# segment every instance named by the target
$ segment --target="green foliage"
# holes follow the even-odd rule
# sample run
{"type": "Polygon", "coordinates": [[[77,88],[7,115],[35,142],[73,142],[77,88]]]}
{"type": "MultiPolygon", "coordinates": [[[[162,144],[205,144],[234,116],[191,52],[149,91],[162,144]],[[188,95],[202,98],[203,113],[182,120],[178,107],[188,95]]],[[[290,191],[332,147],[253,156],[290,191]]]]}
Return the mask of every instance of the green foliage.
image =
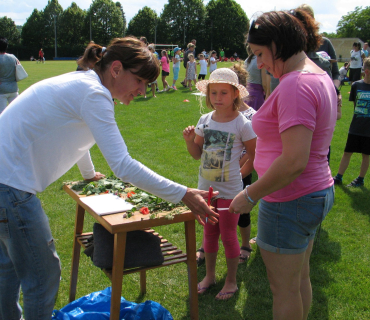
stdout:
{"type": "Polygon", "coordinates": [[[56,25],[57,35],[57,40],[58,38],[58,31],[60,18],[63,12],[63,9],[59,3],[58,0],[48,0],[48,4],[46,6],[43,11],[43,20],[44,26],[43,28],[45,37],[45,41],[44,46],[47,47],[53,47],[55,44],[55,27],[56,25]]]}
{"type": "Polygon", "coordinates": [[[249,20],[241,6],[235,0],[211,0],[207,5],[207,11],[208,13],[206,23],[208,27],[210,37],[209,41],[212,41],[212,47],[217,50],[224,48],[226,56],[231,56],[235,51],[241,56],[245,56],[246,52],[245,47],[245,35],[247,34],[249,27],[249,20]]]}
{"type": "MultiPolygon", "coordinates": [[[[66,9],[61,15],[59,19],[57,27],[58,41],[58,47],[72,48],[77,47],[80,54],[84,51],[85,43],[86,36],[84,36],[82,32],[84,25],[84,21],[86,14],[86,12],[80,8],[78,6],[75,2],[72,2],[71,6],[66,9]]],[[[65,52],[61,56],[76,56],[76,54],[65,52]]]]}
{"type": "Polygon", "coordinates": [[[20,33],[17,28],[14,21],[10,18],[9,18],[5,17],[0,18],[0,35],[3,37],[7,38],[8,42],[8,46],[11,47],[12,45],[16,45],[19,44],[20,40],[20,33]]]}
{"type": "Polygon", "coordinates": [[[39,49],[44,46],[45,37],[44,30],[43,12],[36,9],[34,9],[31,15],[23,26],[21,36],[22,40],[22,44],[27,47],[30,51],[39,49]]]}
{"type": "Polygon", "coordinates": [[[158,18],[156,12],[146,6],[139,10],[139,11],[130,21],[128,25],[127,32],[128,35],[133,35],[137,37],[144,36],[146,37],[149,43],[154,42],[155,38],[155,26],[157,22],[158,18]]]}
{"type": "Polygon", "coordinates": [[[337,33],[339,37],[354,37],[359,38],[364,41],[367,41],[370,37],[370,6],[368,6],[363,9],[362,7],[356,7],[355,10],[342,17],[338,24],[337,33]]]}
{"type": "Polygon", "coordinates": [[[158,43],[182,43],[185,45],[193,39],[204,37],[204,26],[206,11],[202,0],[169,0],[167,5],[165,3],[161,18],[161,27],[158,34],[158,43]]]}
{"type": "Polygon", "coordinates": [[[122,37],[124,33],[124,21],[121,8],[118,6],[111,0],[94,0],[91,5],[89,9],[85,18],[85,24],[87,27],[90,23],[90,19],[91,17],[92,40],[96,43],[107,46],[113,38],[122,37]]]}

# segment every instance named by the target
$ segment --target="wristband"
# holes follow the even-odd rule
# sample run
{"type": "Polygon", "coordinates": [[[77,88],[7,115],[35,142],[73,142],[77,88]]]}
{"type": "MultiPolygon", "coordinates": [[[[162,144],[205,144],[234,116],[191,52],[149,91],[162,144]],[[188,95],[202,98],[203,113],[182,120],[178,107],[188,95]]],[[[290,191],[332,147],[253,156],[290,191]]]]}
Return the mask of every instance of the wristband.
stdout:
{"type": "Polygon", "coordinates": [[[259,202],[257,201],[253,201],[250,197],[248,193],[247,189],[249,185],[247,185],[244,190],[243,194],[247,202],[254,206],[259,202]]]}

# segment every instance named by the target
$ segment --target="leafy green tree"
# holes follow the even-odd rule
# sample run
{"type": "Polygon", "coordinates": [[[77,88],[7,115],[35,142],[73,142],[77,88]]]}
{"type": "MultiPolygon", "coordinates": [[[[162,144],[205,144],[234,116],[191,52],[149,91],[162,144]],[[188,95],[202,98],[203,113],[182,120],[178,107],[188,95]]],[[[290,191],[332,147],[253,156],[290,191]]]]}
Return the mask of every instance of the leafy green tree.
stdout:
{"type": "Polygon", "coordinates": [[[144,36],[147,38],[148,42],[154,42],[155,38],[155,25],[158,18],[156,12],[146,6],[139,10],[138,12],[130,21],[128,26],[127,33],[129,35],[133,35],[137,37],[144,36]]]}
{"type": "Polygon", "coordinates": [[[58,47],[62,48],[61,55],[66,56],[74,56],[82,54],[83,50],[85,46],[85,41],[86,37],[83,33],[84,29],[84,23],[86,12],[79,7],[75,2],[72,2],[71,6],[66,9],[61,15],[58,20],[57,31],[58,29],[58,47]]]}
{"type": "Polygon", "coordinates": [[[249,20],[245,12],[237,2],[233,0],[212,0],[206,5],[207,15],[206,24],[209,30],[207,33],[209,36],[208,40],[211,48],[215,50],[220,50],[222,47],[225,51],[227,57],[236,52],[240,55],[244,56],[246,52],[245,45],[245,35],[247,34],[249,27],[249,20]]]}
{"type": "Polygon", "coordinates": [[[337,34],[341,37],[357,37],[365,41],[370,37],[370,7],[368,6],[363,9],[360,7],[356,7],[355,10],[342,17],[338,23],[337,34]]]}
{"type": "Polygon", "coordinates": [[[0,35],[3,37],[7,38],[9,45],[9,46],[16,45],[20,43],[20,34],[15,23],[12,19],[5,16],[0,18],[0,35]]]}
{"type": "Polygon", "coordinates": [[[126,32],[127,21],[126,20],[125,13],[122,6],[120,2],[117,1],[115,4],[120,10],[122,14],[123,24],[123,36],[125,36],[126,32]]]}
{"type": "Polygon", "coordinates": [[[34,9],[31,15],[23,26],[21,36],[22,40],[22,44],[30,50],[32,54],[36,55],[36,50],[44,46],[45,40],[45,34],[44,25],[43,12],[36,9],[34,9]]]}
{"type": "Polygon", "coordinates": [[[46,6],[43,11],[44,28],[45,34],[45,38],[46,38],[44,46],[50,47],[54,47],[55,45],[55,25],[56,23],[57,38],[57,40],[60,33],[59,26],[60,19],[63,12],[63,9],[59,3],[58,0],[48,0],[48,4],[46,6]]]}
{"type": "Polygon", "coordinates": [[[114,38],[118,37],[122,37],[124,33],[124,28],[123,24],[124,20],[122,16],[121,8],[117,6],[112,0],[94,0],[87,12],[85,19],[85,26],[90,25],[90,17],[91,19],[92,40],[96,43],[103,45],[108,45],[110,41],[114,38]]]}
{"type": "Polygon", "coordinates": [[[206,11],[202,0],[169,0],[168,4],[165,4],[161,17],[159,25],[161,27],[158,33],[161,41],[162,42],[181,43],[186,44],[192,40],[204,36],[204,26],[206,14],[206,11]]]}

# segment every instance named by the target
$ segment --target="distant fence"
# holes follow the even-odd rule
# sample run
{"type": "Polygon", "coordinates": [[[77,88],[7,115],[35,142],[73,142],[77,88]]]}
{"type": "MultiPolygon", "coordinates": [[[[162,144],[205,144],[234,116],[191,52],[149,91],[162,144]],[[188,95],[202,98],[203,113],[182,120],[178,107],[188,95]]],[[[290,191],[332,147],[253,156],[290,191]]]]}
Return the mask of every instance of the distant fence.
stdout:
{"type": "Polygon", "coordinates": [[[76,60],[79,58],[77,57],[53,57],[53,60],[76,60]]]}

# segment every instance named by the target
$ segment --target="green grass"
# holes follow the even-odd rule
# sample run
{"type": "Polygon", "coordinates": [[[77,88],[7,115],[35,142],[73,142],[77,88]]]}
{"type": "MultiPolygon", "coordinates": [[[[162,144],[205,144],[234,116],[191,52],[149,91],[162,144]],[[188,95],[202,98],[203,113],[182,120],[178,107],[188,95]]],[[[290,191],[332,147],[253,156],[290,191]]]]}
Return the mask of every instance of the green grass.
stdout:
{"type": "MultiPolygon", "coordinates": [[[[344,187],[336,187],[336,200],[333,208],[323,223],[319,242],[315,244],[311,262],[311,275],[313,290],[313,301],[309,319],[326,319],[351,320],[370,319],[370,270],[369,266],[370,236],[370,211],[369,182],[365,178],[365,187],[356,189],[344,187]]],[[[138,97],[128,106],[116,104],[116,119],[132,157],[140,161],[155,171],[173,180],[191,187],[196,187],[199,162],[192,159],[188,153],[182,138],[182,130],[188,125],[196,124],[200,116],[199,104],[195,96],[181,86],[178,81],[178,92],[157,93],[157,98],[152,98],[148,89],[148,98],[138,97]],[[182,102],[186,98],[191,102],[182,102]]],[[[217,264],[217,285],[206,294],[199,297],[199,319],[240,319],[263,320],[272,318],[272,298],[263,262],[259,251],[256,246],[248,264],[239,266],[237,275],[239,290],[234,299],[226,302],[215,302],[214,297],[223,285],[227,270],[222,245],[217,264]]],[[[69,282],[73,232],[75,213],[75,204],[61,189],[63,181],[81,180],[80,174],[76,166],[51,185],[42,193],[38,195],[48,216],[62,265],[62,278],[58,297],[55,308],[59,309],[68,303],[69,282]]],[[[149,271],[147,277],[147,295],[139,296],[139,274],[124,276],[122,296],[131,301],[140,302],[151,300],[159,302],[170,311],[175,319],[189,319],[189,309],[186,264],[172,266],[149,271]]],[[[343,117],[337,123],[332,144],[331,167],[334,175],[337,171],[345,144],[349,125],[353,114],[353,103],[348,101],[349,86],[342,86],[343,103],[343,117]]],[[[21,91],[37,81],[62,73],[75,70],[76,66],[75,62],[69,61],[58,62],[48,61],[44,64],[26,61],[22,62],[30,77],[19,83],[21,91]]],[[[109,279],[82,254],[77,291],[77,298],[110,285],[109,279]]],[[[185,250],[184,229],[183,225],[172,225],[156,229],[181,249],[185,250]]],[[[360,155],[354,155],[344,178],[345,185],[358,175],[361,159],[360,155]]],[[[91,151],[96,170],[108,174],[110,170],[98,148],[94,146],[91,151]]],[[[257,207],[252,212],[252,236],[256,235],[257,207]]],[[[93,219],[88,215],[84,226],[86,231],[92,230],[93,219]]],[[[203,229],[197,224],[197,239],[200,244],[203,229]]],[[[198,270],[198,280],[202,279],[205,273],[205,268],[201,266],[198,270]]],[[[180,81],[184,75],[184,69],[181,68],[180,81]]],[[[168,82],[173,83],[170,75],[168,82]]],[[[230,66],[229,62],[221,66],[230,66]]],[[[159,79],[160,90],[162,85],[159,79]]]]}

